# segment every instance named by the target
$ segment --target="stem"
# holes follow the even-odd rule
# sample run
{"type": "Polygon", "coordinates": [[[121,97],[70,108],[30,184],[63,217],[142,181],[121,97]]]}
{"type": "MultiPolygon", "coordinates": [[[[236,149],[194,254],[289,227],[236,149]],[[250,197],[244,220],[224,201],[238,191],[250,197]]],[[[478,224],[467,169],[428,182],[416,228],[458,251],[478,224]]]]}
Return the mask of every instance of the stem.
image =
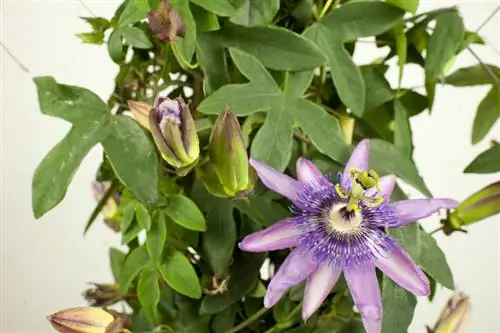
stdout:
{"type": "Polygon", "coordinates": [[[271,309],[263,307],[265,308],[262,308],[244,321],[235,327],[227,331],[226,333],[235,333],[246,327],[252,323],[257,320],[269,311],[271,309]]]}
{"type": "Polygon", "coordinates": [[[442,226],[430,232],[429,234],[432,235],[444,229],[444,226],[442,226]]]}
{"type": "Polygon", "coordinates": [[[175,55],[185,66],[192,70],[197,68],[198,67],[198,63],[192,64],[189,63],[181,54],[178,49],[175,41],[172,41],[170,44],[175,55]]]}
{"type": "Polygon", "coordinates": [[[26,66],[22,64],[14,54],[0,41],[0,47],[10,56],[13,61],[17,63],[21,70],[27,73],[30,73],[30,71],[26,66]]]}
{"type": "Polygon", "coordinates": [[[109,199],[118,186],[119,182],[115,179],[116,180],[113,180],[108,190],[107,191],[100,200],[98,204],[93,211],[90,217],[84,230],[84,236],[93,224],[97,217],[98,216],[109,199]]]}
{"type": "Polygon", "coordinates": [[[478,28],[476,31],[476,33],[480,33],[479,32],[500,10],[500,6],[498,6],[486,19],[478,28]]]}
{"type": "Polygon", "coordinates": [[[500,80],[487,64],[484,63],[481,59],[470,46],[467,46],[467,50],[475,57],[481,66],[496,83],[500,85],[500,80]]]}
{"type": "Polygon", "coordinates": [[[325,5],[319,15],[319,19],[321,19],[326,13],[331,5],[332,5],[333,1],[334,0],[327,0],[327,1],[325,5]]]}

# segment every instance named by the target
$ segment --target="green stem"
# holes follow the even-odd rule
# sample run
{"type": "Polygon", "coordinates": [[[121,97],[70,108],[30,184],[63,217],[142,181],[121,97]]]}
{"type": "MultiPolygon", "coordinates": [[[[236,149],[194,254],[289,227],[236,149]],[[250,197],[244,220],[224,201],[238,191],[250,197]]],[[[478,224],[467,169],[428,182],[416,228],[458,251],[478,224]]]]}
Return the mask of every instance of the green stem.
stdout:
{"type": "Polygon", "coordinates": [[[326,13],[331,5],[333,4],[333,0],[327,0],[326,4],[325,5],[319,15],[319,19],[323,18],[323,17],[326,13]]]}
{"type": "Polygon", "coordinates": [[[175,41],[170,43],[172,49],[176,57],[187,67],[192,70],[197,68],[198,67],[198,63],[192,64],[189,63],[182,55],[178,50],[176,42],[175,41]]]}
{"type": "Polygon", "coordinates": [[[288,315],[283,322],[279,323],[278,323],[263,333],[275,333],[280,332],[285,329],[290,328],[294,323],[293,319],[302,308],[302,302],[300,302],[288,315]]]}
{"type": "Polygon", "coordinates": [[[252,323],[257,320],[269,311],[271,309],[263,307],[265,308],[262,308],[244,321],[235,327],[227,331],[226,333],[234,333],[238,332],[252,323]]]}
{"type": "Polygon", "coordinates": [[[485,20],[478,28],[476,31],[476,33],[480,33],[479,32],[496,14],[500,11],[500,6],[498,6],[485,20]]]}

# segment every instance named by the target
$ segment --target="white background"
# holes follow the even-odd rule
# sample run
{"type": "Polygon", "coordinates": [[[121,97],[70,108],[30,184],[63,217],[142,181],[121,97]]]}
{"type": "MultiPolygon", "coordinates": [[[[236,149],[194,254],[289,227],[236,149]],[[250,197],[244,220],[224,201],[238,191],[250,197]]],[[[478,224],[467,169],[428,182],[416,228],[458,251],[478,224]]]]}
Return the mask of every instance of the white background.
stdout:
{"type": "MultiPolygon", "coordinates": [[[[109,246],[119,246],[119,237],[101,223],[96,223],[86,237],[82,237],[84,224],[95,204],[91,195],[90,184],[100,159],[100,148],[95,148],[85,160],[75,176],[64,201],[55,209],[36,222],[31,213],[31,180],[34,169],[44,156],[68,131],[69,125],[61,120],[40,115],[32,76],[52,75],[60,82],[87,87],[104,99],[111,93],[117,68],[108,57],[106,48],[82,44],[73,34],[89,30],[77,16],[88,16],[88,12],[75,0],[49,1],[1,0],[1,41],[29,68],[30,73],[23,72],[13,60],[1,51],[1,217],[1,333],[53,332],[45,317],[58,310],[85,304],[80,295],[90,281],[111,282],[107,253],[109,246]]],[[[412,119],[416,163],[434,195],[462,200],[474,191],[498,179],[498,175],[463,175],[462,170],[477,154],[488,147],[490,138],[500,139],[500,125],[496,125],[486,140],[475,146],[470,145],[471,126],[476,107],[487,91],[486,87],[465,88],[439,87],[433,115],[422,114],[412,119]]],[[[455,276],[457,287],[469,294],[474,308],[466,333],[500,333],[499,246],[500,217],[496,217],[469,228],[469,235],[456,234],[448,238],[438,233],[437,238],[446,253],[455,276]]],[[[428,1],[421,1],[420,12],[454,4],[460,6],[467,28],[475,30],[500,3],[496,1],[428,1]]],[[[411,329],[411,333],[425,333],[424,325],[433,325],[450,292],[440,289],[433,305],[421,299],[411,329]]],[[[500,14],[480,31],[488,42],[500,49],[500,14]]],[[[87,0],[86,3],[97,16],[111,17],[118,1],[87,0]]],[[[364,43],[356,52],[356,61],[366,63],[377,57],[373,47],[364,43]]],[[[500,64],[500,56],[490,47],[474,47],[485,62],[500,64]]],[[[421,70],[408,66],[406,86],[422,86],[423,80],[421,70]]],[[[455,63],[455,68],[475,64],[475,59],[465,52],[455,63]]],[[[432,217],[423,222],[427,230],[437,228],[439,217],[432,217]]],[[[415,197],[420,195],[412,190],[415,197]]]]}

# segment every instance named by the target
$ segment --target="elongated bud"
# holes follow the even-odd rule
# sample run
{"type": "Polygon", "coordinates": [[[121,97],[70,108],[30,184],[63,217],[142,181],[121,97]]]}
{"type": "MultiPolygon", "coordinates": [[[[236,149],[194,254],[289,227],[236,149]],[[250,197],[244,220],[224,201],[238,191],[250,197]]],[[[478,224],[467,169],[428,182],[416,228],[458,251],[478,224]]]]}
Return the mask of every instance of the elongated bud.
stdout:
{"type": "Polygon", "coordinates": [[[162,0],[159,5],[157,9],[153,12],[148,13],[148,19],[149,25],[151,29],[158,39],[162,41],[174,41],[176,36],[185,37],[185,26],[180,16],[172,7],[167,0],[162,0]]]}
{"type": "MultiPolygon", "coordinates": [[[[210,138],[209,151],[212,166],[219,183],[224,190],[225,196],[236,197],[246,196],[253,188],[255,181],[255,174],[248,162],[248,157],[239,123],[237,117],[227,109],[219,115],[213,127],[210,138]]],[[[213,183],[211,187],[217,187],[213,183]]]]}
{"type": "MultiPolygon", "coordinates": [[[[120,227],[121,215],[118,207],[120,202],[120,197],[115,193],[108,198],[106,202],[101,211],[104,217],[104,221],[106,225],[116,232],[120,231],[120,227]]],[[[93,182],[92,187],[94,199],[99,203],[111,186],[111,182],[93,182]]]]}
{"type": "Polygon", "coordinates": [[[149,115],[149,124],[153,137],[164,160],[173,167],[179,169],[188,168],[198,161],[200,150],[198,137],[194,120],[188,107],[181,98],[173,100],[167,98],[159,97],[155,103],[155,105],[149,115]]]}
{"type": "Polygon", "coordinates": [[[470,313],[470,308],[471,308],[469,299],[465,294],[459,293],[452,296],[445,307],[435,327],[431,332],[436,333],[459,333],[464,332],[465,325],[470,313]]]}
{"type": "Polygon", "coordinates": [[[463,201],[453,212],[448,215],[447,219],[442,221],[444,225],[444,229],[447,234],[460,229],[461,227],[475,223],[499,213],[500,213],[500,181],[489,185],[473,194],[463,201]]]}
{"type": "Polygon", "coordinates": [[[48,317],[49,320],[52,325],[58,332],[65,333],[109,333],[110,331],[106,329],[112,324],[115,319],[113,315],[101,308],[95,307],[80,307],[76,308],[72,308],[57,312],[48,317]]]}
{"type": "Polygon", "coordinates": [[[149,104],[142,102],[130,100],[127,103],[136,121],[143,127],[149,130],[149,113],[151,112],[152,108],[149,104]]]}
{"type": "Polygon", "coordinates": [[[111,305],[121,300],[121,296],[118,284],[105,284],[91,283],[94,287],[83,292],[83,296],[90,305],[94,307],[106,307],[111,305]]]}

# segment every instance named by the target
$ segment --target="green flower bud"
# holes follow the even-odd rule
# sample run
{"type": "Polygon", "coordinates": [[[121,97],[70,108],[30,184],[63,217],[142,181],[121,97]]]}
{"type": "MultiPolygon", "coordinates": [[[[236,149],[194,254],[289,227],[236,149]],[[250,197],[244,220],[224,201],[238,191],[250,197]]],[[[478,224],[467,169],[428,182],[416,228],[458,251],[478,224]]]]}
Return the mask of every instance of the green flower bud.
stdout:
{"type": "Polygon", "coordinates": [[[248,157],[243,138],[240,125],[237,118],[233,113],[226,109],[224,112],[219,115],[213,127],[210,138],[209,149],[211,164],[204,178],[207,189],[215,195],[230,197],[244,197],[252,191],[254,186],[256,175],[253,169],[249,166],[248,157]]]}
{"type": "Polygon", "coordinates": [[[465,323],[467,319],[470,312],[470,302],[468,297],[461,293],[458,293],[450,298],[439,319],[434,329],[430,330],[433,333],[460,333],[464,331],[465,323]]]}
{"type": "Polygon", "coordinates": [[[200,150],[198,137],[194,120],[188,107],[181,98],[173,100],[167,98],[159,97],[155,103],[155,105],[149,114],[149,126],[154,139],[163,158],[166,162],[175,168],[180,169],[189,168],[195,164],[199,157],[200,150]]]}

